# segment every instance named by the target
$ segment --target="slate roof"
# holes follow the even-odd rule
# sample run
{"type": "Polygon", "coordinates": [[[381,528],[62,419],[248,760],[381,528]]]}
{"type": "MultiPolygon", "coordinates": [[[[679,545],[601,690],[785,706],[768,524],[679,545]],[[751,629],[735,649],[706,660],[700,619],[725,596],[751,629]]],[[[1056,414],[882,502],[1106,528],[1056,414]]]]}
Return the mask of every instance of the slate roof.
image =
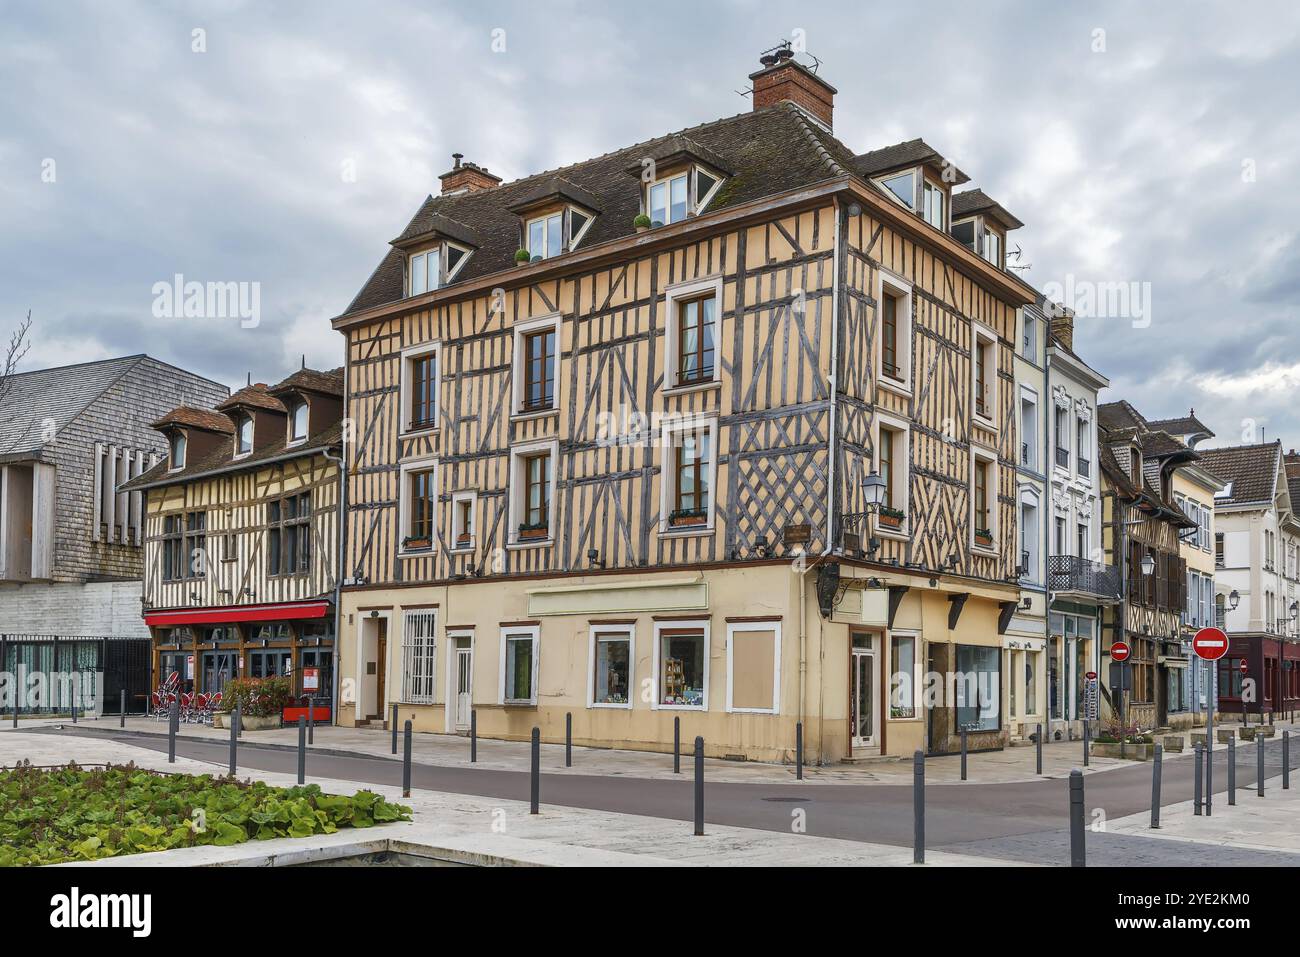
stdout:
{"type": "Polygon", "coordinates": [[[951,203],[952,220],[981,213],[994,219],[1007,229],[1017,229],[1023,227],[1023,223],[979,188],[974,188],[960,192],[953,193],[951,203]]]}
{"type": "Polygon", "coordinates": [[[170,425],[177,425],[202,429],[208,431],[233,435],[234,427],[229,417],[223,413],[186,406],[182,406],[170,411],[153,423],[151,427],[157,429],[170,425]]]}
{"type": "Polygon", "coordinates": [[[1229,493],[1215,497],[1216,506],[1260,505],[1266,507],[1273,502],[1282,452],[1280,439],[1271,443],[1203,449],[1199,450],[1202,465],[1222,480],[1230,483],[1229,493]]]}
{"type": "Polygon", "coordinates": [[[55,435],[136,366],[150,359],[145,354],[129,356],[14,374],[8,378],[6,395],[0,406],[0,455],[10,456],[34,452],[51,439],[50,426],[55,435]]]}
{"type": "MultiPolygon", "coordinates": [[[[932,164],[943,167],[945,158],[921,139],[918,138],[864,153],[855,157],[851,167],[863,177],[878,176],[887,172],[921,164],[932,164]]],[[[956,186],[970,181],[968,176],[953,166],[955,177],[952,181],[956,186]]]]}
{"type": "Polygon", "coordinates": [[[270,394],[267,385],[263,383],[258,383],[240,389],[230,396],[230,398],[216,406],[216,410],[223,412],[243,406],[262,409],[283,414],[287,412],[282,402],[270,394]]]}
{"type": "Polygon", "coordinates": [[[1173,435],[1200,435],[1206,437],[1214,437],[1214,433],[1197,418],[1194,409],[1190,409],[1188,416],[1151,421],[1151,426],[1165,431],[1173,435]]]}
{"type": "Polygon", "coordinates": [[[339,398],[344,397],[344,370],[342,366],[328,371],[322,371],[304,368],[299,370],[267,390],[270,394],[276,395],[291,391],[309,391],[339,398]]]}
{"type": "MultiPolygon", "coordinates": [[[[785,102],[663,136],[559,169],[544,172],[488,189],[455,195],[427,197],[396,243],[433,233],[440,222],[477,235],[476,249],[456,276],[457,283],[514,268],[514,255],[521,242],[521,220],[511,209],[560,181],[589,198],[599,211],[578,248],[586,249],[635,234],[633,220],[640,211],[639,169],[643,157],[669,157],[685,149],[729,175],[707,208],[712,212],[851,174],[856,156],[832,135],[816,127],[797,107],[785,102]]],[[[390,249],[343,315],[403,299],[403,251],[390,249]]]]}
{"type": "Polygon", "coordinates": [[[1165,431],[1151,428],[1151,423],[1126,400],[1097,405],[1099,434],[1099,462],[1108,480],[1128,499],[1142,498],[1163,510],[1168,520],[1185,527],[1195,527],[1196,523],[1186,516],[1173,499],[1163,495],[1161,473],[1172,463],[1176,465],[1200,461],[1201,454],[1165,431]],[[1140,448],[1142,464],[1142,480],[1140,485],[1133,479],[1130,449],[1135,444],[1140,448]]]}

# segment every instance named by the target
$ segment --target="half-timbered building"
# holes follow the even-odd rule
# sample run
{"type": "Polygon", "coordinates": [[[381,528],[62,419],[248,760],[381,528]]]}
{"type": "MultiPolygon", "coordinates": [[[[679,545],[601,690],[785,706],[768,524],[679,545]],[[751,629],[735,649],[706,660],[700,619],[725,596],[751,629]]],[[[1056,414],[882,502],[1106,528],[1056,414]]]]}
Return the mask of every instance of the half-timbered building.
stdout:
{"type": "Polygon", "coordinates": [[[329,699],[332,695],[340,507],[343,371],[322,372],[304,368],[273,387],[250,383],[213,408],[179,407],[153,423],[166,440],[168,455],[122,490],[144,493],[144,619],[153,639],[156,676],[177,673],[184,691],[217,692],[234,677],[292,676],[295,694],[329,699]]]}
{"type": "Polygon", "coordinates": [[[394,707],[420,731],[464,731],[475,711],[480,736],[561,739],[570,714],[575,742],[665,751],[678,717],[686,740],[702,734],[709,754],[773,760],[790,757],[801,721],[809,761],[953,749],[964,728],[975,746],[1005,743],[1001,636],[1019,600],[1015,512],[1017,431],[1012,358],[1018,311],[1034,294],[993,256],[952,233],[953,188],[968,178],[920,139],[859,155],[832,135],[833,87],[783,51],[752,74],[753,110],[510,183],[457,156],[438,196],[426,199],[334,327],[347,336],[348,478],[339,660],[341,723],[387,722],[394,707]],[[927,690],[927,672],[950,686],[927,690]]]}

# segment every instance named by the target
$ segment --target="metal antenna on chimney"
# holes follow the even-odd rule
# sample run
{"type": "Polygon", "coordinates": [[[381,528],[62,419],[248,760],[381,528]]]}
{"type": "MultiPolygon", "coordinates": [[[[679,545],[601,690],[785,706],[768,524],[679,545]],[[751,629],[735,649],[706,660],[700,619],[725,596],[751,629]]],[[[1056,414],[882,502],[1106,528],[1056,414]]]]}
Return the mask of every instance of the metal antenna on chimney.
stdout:
{"type": "Polygon", "coordinates": [[[305,354],[302,354],[301,361],[301,368],[305,370],[305,354]]]}
{"type": "Polygon", "coordinates": [[[247,374],[247,381],[246,385],[251,387],[251,369],[247,374]]]}

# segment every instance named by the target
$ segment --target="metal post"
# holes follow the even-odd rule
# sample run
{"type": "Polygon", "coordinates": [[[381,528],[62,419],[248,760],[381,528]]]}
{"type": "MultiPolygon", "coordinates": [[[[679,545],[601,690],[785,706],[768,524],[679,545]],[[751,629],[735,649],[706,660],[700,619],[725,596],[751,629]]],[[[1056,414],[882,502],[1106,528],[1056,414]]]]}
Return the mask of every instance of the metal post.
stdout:
{"type": "Polygon", "coordinates": [[[803,726],[802,722],[797,722],[796,727],[796,780],[803,780],[803,726]]]}
{"type": "Polygon", "coordinates": [[[694,770],[694,836],[704,836],[704,738],[698,735],[695,739],[694,770]]]}
{"type": "Polygon", "coordinates": [[[572,716],[571,712],[566,712],[565,747],[565,764],[566,768],[572,766],[572,716]]]}
{"type": "Polygon", "coordinates": [[[398,705],[394,704],[392,708],[392,714],[391,727],[392,731],[391,738],[391,753],[395,756],[398,752],[398,705]]]}
{"type": "Polygon", "coordinates": [[[1289,731],[1283,729],[1282,736],[1282,789],[1289,789],[1289,731]]]}
{"type": "Polygon", "coordinates": [[[673,755],[673,774],[680,774],[680,716],[674,716],[674,732],[673,755]]]}
{"type": "Polygon", "coordinates": [[[1043,728],[1041,723],[1036,725],[1036,773],[1040,776],[1043,772],[1042,768],[1043,764],[1042,758],[1043,738],[1043,728]]]}
{"type": "Polygon", "coordinates": [[[531,734],[531,760],[530,783],[530,813],[535,815],[539,813],[540,766],[540,731],[538,727],[533,727],[531,734]]]}
{"type": "Polygon", "coordinates": [[[1205,768],[1206,777],[1204,797],[1205,811],[1205,816],[1212,816],[1213,796],[1213,760],[1214,744],[1213,705],[1212,700],[1207,700],[1206,769],[1205,768]]]}
{"type": "Polygon", "coordinates": [[[1198,744],[1195,747],[1195,770],[1194,793],[1194,817],[1203,815],[1202,802],[1202,792],[1204,780],[1204,769],[1203,765],[1204,755],[1202,745],[1198,744]]]}
{"type": "Polygon", "coordinates": [[[402,782],[404,798],[409,798],[411,789],[412,757],[412,720],[407,720],[404,725],[403,752],[403,775],[402,782]]]}
{"type": "Polygon", "coordinates": [[[71,715],[74,725],[78,723],[78,701],[80,694],[79,681],[74,684],[71,699],[71,715]]]}
{"type": "Polygon", "coordinates": [[[925,860],[925,777],[924,752],[918,749],[914,752],[913,765],[913,791],[914,831],[913,864],[923,864],[925,860]]]}
{"type": "Polygon", "coordinates": [[[179,722],[179,697],[172,700],[169,717],[169,729],[168,762],[175,763],[176,749],[176,738],[179,722]]]}
{"type": "Polygon", "coordinates": [[[470,763],[476,763],[477,757],[477,732],[476,709],[471,709],[470,736],[470,763]]]}
{"type": "Polygon", "coordinates": [[[123,728],[125,727],[126,705],[126,690],[121,688],[120,697],[119,727],[123,728]]]}
{"type": "Polygon", "coordinates": [[[237,766],[237,750],[238,730],[240,719],[239,705],[237,702],[230,715],[229,763],[228,772],[232,776],[236,774],[237,766]]]}
{"type": "Polygon", "coordinates": [[[305,719],[301,715],[298,719],[298,750],[297,783],[302,786],[305,782],[306,748],[306,726],[305,719]]]}
{"type": "Polygon", "coordinates": [[[1150,828],[1155,829],[1160,829],[1161,785],[1162,757],[1163,750],[1162,745],[1156,743],[1154,751],[1152,785],[1151,821],[1150,828]]]}
{"type": "Polygon", "coordinates": [[[314,696],[308,696],[308,745],[314,745],[314,729],[315,725],[314,700],[314,696]]]}
{"type": "Polygon", "coordinates": [[[963,728],[960,733],[961,758],[960,769],[960,779],[963,781],[967,780],[968,733],[967,729],[963,728]]]}
{"type": "Polygon", "coordinates": [[[1265,787],[1264,779],[1265,771],[1265,767],[1264,740],[1257,729],[1255,741],[1257,756],[1257,797],[1264,797],[1265,787]]]}
{"type": "Polygon", "coordinates": [[[1069,804],[1071,847],[1071,867],[1086,867],[1086,852],[1084,822],[1084,785],[1082,771],[1076,768],[1070,772],[1069,783],[1069,804]]]}
{"type": "Polygon", "coordinates": [[[1228,806],[1235,806],[1236,802],[1235,789],[1236,791],[1236,740],[1235,735],[1228,740],[1228,766],[1227,770],[1228,792],[1228,806]]]}
{"type": "Polygon", "coordinates": [[[1088,768],[1089,764],[1090,730],[1090,725],[1089,721],[1086,717],[1083,722],[1083,766],[1088,768]]]}

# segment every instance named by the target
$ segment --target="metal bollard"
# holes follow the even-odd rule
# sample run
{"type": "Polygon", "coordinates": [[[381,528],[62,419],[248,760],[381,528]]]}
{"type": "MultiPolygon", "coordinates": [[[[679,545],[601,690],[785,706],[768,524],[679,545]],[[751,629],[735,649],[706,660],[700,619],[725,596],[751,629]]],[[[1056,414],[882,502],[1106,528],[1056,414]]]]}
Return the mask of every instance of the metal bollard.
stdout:
{"type": "Polygon", "coordinates": [[[961,752],[960,773],[960,778],[963,782],[967,780],[968,731],[964,728],[960,733],[961,752]]]}
{"type": "Polygon", "coordinates": [[[126,692],[124,688],[120,692],[120,710],[119,727],[124,728],[125,726],[126,708],[126,692]]]}
{"type": "Polygon", "coordinates": [[[680,716],[674,716],[674,732],[673,755],[673,774],[680,774],[680,716]]]}
{"type": "Polygon", "coordinates": [[[1069,784],[1069,811],[1071,843],[1071,867],[1086,867],[1086,851],[1084,821],[1084,785],[1082,772],[1077,768],[1070,771],[1069,784]]]}
{"type": "Polygon", "coordinates": [[[176,751],[176,735],[178,730],[179,720],[179,698],[172,700],[169,717],[169,729],[168,762],[175,763],[176,751]]]}
{"type": "Polygon", "coordinates": [[[1265,789],[1265,743],[1263,738],[1257,733],[1255,741],[1257,756],[1257,797],[1264,797],[1265,789]]]}
{"type": "Polygon", "coordinates": [[[1212,723],[1212,718],[1207,726],[1205,758],[1204,814],[1208,817],[1212,816],[1213,800],[1213,752],[1214,754],[1212,723]]]}
{"type": "Polygon", "coordinates": [[[298,719],[298,752],[297,781],[298,785],[303,785],[305,781],[306,751],[306,727],[305,718],[301,716],[298,719]]]}
{"type": "Polygon", "coordinates": [[[237,746],[240,715],[239,705],[238,702],[230,713],[229,765],[228,772],[231,776],[235,775],[237,770],[237,746]]]}
{"type": "Polygon", "coordinates": [[[71,715],[74,725],[78,723],[78,702],[79,692],[74,686],[74,689],[71,700],[71,715]]]}
{"type": "Polygon", "coordinates": [[[395,756],[398,752],[398,704],[393,704],[391,726],[392,731],[391,740],[391,753],[395,756]]]}
{"type": "Polygon", "coordinates": [[[913,792],[914,827],[913,860],[914,864],[924,864],[925,860],[925,777],[924,752],[918,749],[914,752],[913,765],[913,792]]]}
{"type": "Polygon", "coordinates": [[[1042,776],[1042,764],[1043,730],[1041,722],[1036,725],[1036,773],[1042,776]]]}
{"type": "Polygon", "coordinates": [[[1198,743],[1195,747],[1194,812],[1194,816],[1202,816],[1203,812],[1202,805],[1202,792],[1204,780],[1204,770],[1203,763],[1204,759],[1203,746],[1198,743]]]}
{"type": "Polygon", "coordinates": [[[1083,723],[1083,763],[1084,767],[1089,767],[1090,730],[1090,723],[1085,719],[1083,723]]]}
{"type": "Polygon", "coordinates": [[[797,722],[796,727],[796,780],[803,780],[803,727],[802,722],[797,722]]]}
{"type": "Polygon", "coordinates": [[[1235,806],[1236,802],[1236,753],[1235,736],[1228,739],[1228,764],[1227,771],[1228,793],[1228,806],[1235,806]]]}
{"type": "Polygon", "coordinates": [[[566,712],[565,749],[565,764],[566,768],[572,766],[572,716],[571,712],[566,712]]]}
{"type": "Polygon", "coordinates": [[[470,763],[476,763],[477,757],[477,749],[476,710],[471,709],[470,736],[470,763]]]}
{"type": "Polygon", "coordinates": [[[1163,746],[1157,743],[1154,750],[1152,788],[1151,819],[1150,828],[1155,829],[1160,829],[1161,785],[1162,760],[1163,746]]]}
{"type": "Polygon", "coordinates": [[[315,725],[314,702],[314,697],[308,695],[308,745],[314,745],[314,729],[315,725]]]}
{"type": "Polygon", "coordinates": [[[535,815],[539,813],[540,767],[540,731],[538,727],[533,727],[531,734],[531,760],[530,783],[530,814],[535,815]]]}
{"type": "Polygon", "coordinates": [[[403,772],[402,785],[404,798],[409,798],[411,789],[412,757],[412,720],[407,720],[404,725],[403,756],[403,772]]]}
{"type": "Polygon", "coordinates": [[[695,771],[694,786],[694,836],[704,836],[704,740],[702,736],[696,736],[695,742],[694,767],[695,771]]]}
{"type": "Polygon", "coordinates": [[[1282,789],[1289,789],[1289,731],[1283,729],[1282,736],[1282,789]]]}

